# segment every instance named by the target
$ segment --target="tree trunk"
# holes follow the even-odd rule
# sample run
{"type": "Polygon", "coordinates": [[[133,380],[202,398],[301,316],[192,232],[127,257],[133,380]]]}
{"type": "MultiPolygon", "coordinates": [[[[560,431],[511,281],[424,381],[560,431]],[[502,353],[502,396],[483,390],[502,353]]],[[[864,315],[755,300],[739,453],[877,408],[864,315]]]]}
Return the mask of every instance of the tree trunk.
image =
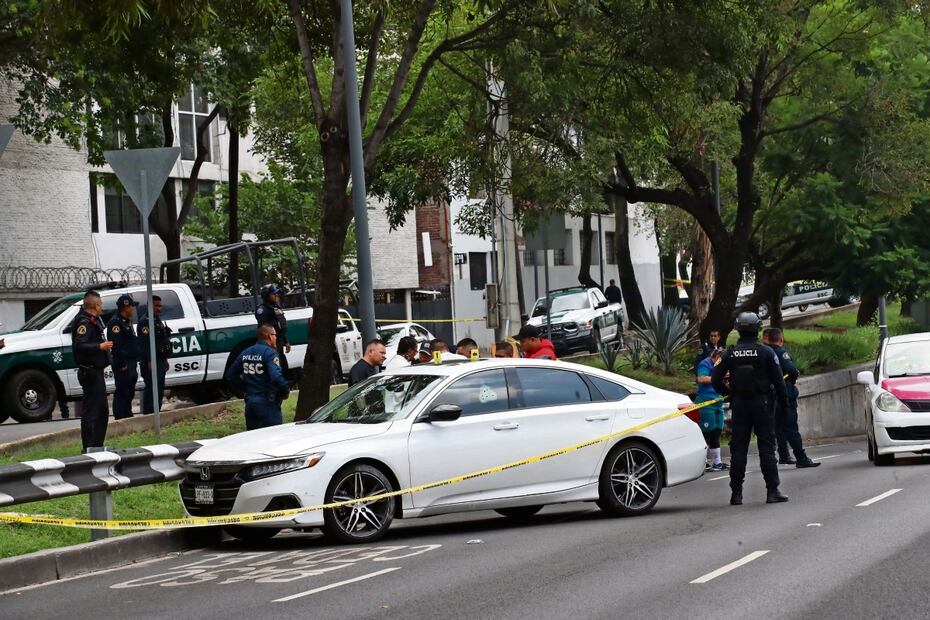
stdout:
{"type": "Polygon", "coordinates": [[[724,341],[732,328],[737,298],[743,275],[744,256],[735,256],[731,257],[727,254],[722,253],[720,258],[715,264],[714,274],[715,290],[709,306],[707,314],[701,324],[700,333],[707,334],[713,330],[719,330],[724,341]]]}
{"type": "Polygon", "coordinates": [[[630,323],[643,325],[646,313],[641,293],[638,286],[633,266],[629,241],[628,202],[623,196],[615,193],[613,197],[616,226],[615,239],[617,262],[621,291],[630,323]]]}
{"type": "Polygon", "coordinates": [[[783,314],[781,305],[782,299],[782,288],[778,287],[770,297],[768,303],[770,311],[770,315],[769,319],[771,327],[779,328],[783,328],[783,314]]]}
{"type": "MultiPolygon", "coordinates": [[[[153,209],[149,217],[150,226],[166,246],[166,256],[169,261],[180,257],[180,233],[177,220],[177,203],[175,181],[169,177],[162,188],[161,196],[164,204],[164,209],[160,209],[157,203],[153,209]]],[[[169,147],[174,145],[173,112],[170,102],[161,111],[162,128],[164,137],[164,146],[169,147]]],[[[166,270],[165,281],[175,283],[180,282],[180,265],[172,265],[166,270]]]]}
{"type": "MultiPolygon", "coordinates": [[[[691,265],[690,308],[690,319],[693,324],[700,324],[707,315],[714,287],[713,282],[713,252],[710,240],[699,225],[695,224],[692,231],[691,246],[692,261],[691,265]]],[[[701,333],[701,337],[706,340],[709,334],[701,333]]]]}
{"type": "Polygon", "coordinates": [[[857,326],[866,326],[870,324],[878,309],[879,303],[878,297],[873,295],[862,295],[861,300],[857,314],[857,326]]]}
{"type": "Polygon", "coordinates": [[[678,277],[682,282],[682,286],[689,301],[692,301],[692,282],[688,270],[689,259],[693,261],[693,257],[688,256],[689,253],[693,254],[693,252],[683,253],[679,256],[677,265],[678,277]]]}
{"type": "Polygon", "coordinates": [[[590,273],[591,267],[593,238],[594,234],[591,225],[591,213],[585,213],[582,218],[582,228],[580,236],[581,250],[580,268],[578,275],[579,283],[587,288],[600,288],[600,286],[592,277],[590,273]]]}
{"type": "Polygon", "coordinates": [[[662,278],[663,306],[674,308],[678,306],[679,298],[676,273],[677,261],[675,255],[664,255],[660,257],[660,269],[662,278]]]}
{"type": "MultiPolygon", "coordinates": [[[[241,235],[239,229],[239,212],[238,205],[239,183],[239,133],[234,123],[227,119],[227,127],[229,134],[228,171],[228,243],[232,244],[240,241],[241,235]]],[[[239,290],[238,275],[238,253],[234,252],[230,257],[229,277],[230,281],[230,290],[234,292],[239,290]]]]}
{"type": "Polygon", "coordinates": [[[912,317],[912,306],[914,302],[911,298],[906,298],[901,300],[900,317],[912,317]]]}
{"type": "Polygon", "coordinates": [[[514,236],[514,247],[515,245],[514,255],[516,258],[516,268],[519,312],[521,317],[527,315],[526,306],[523,284],[523,263],[518,241],[516,236],[514,236]]]}

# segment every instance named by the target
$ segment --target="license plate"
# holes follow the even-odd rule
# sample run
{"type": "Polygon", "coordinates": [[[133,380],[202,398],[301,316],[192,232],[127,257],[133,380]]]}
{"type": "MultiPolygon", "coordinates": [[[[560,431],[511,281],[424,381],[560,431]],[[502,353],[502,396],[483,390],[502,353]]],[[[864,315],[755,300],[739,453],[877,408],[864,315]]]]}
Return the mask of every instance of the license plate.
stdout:
{"type": "Polygon", "coordinates": [[[195,487],[195,504],[208,504],[212,505],[214,502],[213,486],[208,486],[200,485],[195,487]]]}

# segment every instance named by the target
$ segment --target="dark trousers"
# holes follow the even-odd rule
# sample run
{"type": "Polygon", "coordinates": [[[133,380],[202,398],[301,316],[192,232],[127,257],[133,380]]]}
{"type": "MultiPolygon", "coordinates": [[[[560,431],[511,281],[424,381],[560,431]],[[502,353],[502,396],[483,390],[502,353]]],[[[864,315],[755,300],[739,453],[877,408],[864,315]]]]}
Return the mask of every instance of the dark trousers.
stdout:
{"type": "Polygon", "coordinates": [[[286,379],[290,379],[289,372],[289,366],[284,347],[280,346],[278,349],[279,357],[279,363],[283,374],[286,379]]]}
{"type": "Polygon", "coordinates": [[[704,439],[707,444],[708,448],[713,449],[720,448],[720,443],[721,429],[714,429],[710,431],[703,432],[704,439]]]}
{"type": "MultiPolygon", "coordinates": [[[[140,371],[143,377],[144,387],[142,402],[142,412],[148,414],[154,412],[153,392],[151,382],[151,371],[148,367],[148,362],[140,362],[140,371]]],[[[159,410],[161,410],[165,388],[165,380],[168,364],[166,360],[158,360],[158,371],[157,376],[158,386],[158,400],[159,410]]]]}
{"type": "Polygon", "coordinates": [[[768,489],[773,490],[778,488],[779,480],[776,454],[776,440],[774,430],[774,414],[768,398],[761,397],[745,398],[734,397],[731,401],[732,425],[732,435],[730,445],[731,461],[730,468],[730,484],[732,490],[741,490],[744,479],[749,445],[753,431],[756,435],[761,469],[768,489]]]}
{"type": "Polygon", "coordinates": [[[114,419],[120,419],[132,417],[132,403],[135,393],[136,384],[138,377],[137,366],[135,362],[121,368],[114,368],[115,391],[113,401],[113,409],[114,419]]]}
{"type": "Polygon", "coordinates": [[[105,380],[103,368],[79,369],[78,379],[83,391],[83,399],[81,407],[81,427],[82,445],[85,451],[91,447],[102,447],[105,440],[109,414],[105,380]]]}
{"type": "Polygon", "coordinates": [[[797,401],[798,391],[794,385],[786,385],[788,396],[786,406],[783,408],[776,405],[775,428],[779,458],[783,460],[789,457],[789,445],[796,459],[802,459],[806,458],[800,433],[798,423],[797,401]]]}
{"type": "Polygon", "coordinates": [[[271,426],[280,425],[283,421],[280,402],[276,401],[270,402],[266,394],[260,395],[247,395],[245,401],[245,410],[246,426],[247,430],[252,430],[271,426]]]}

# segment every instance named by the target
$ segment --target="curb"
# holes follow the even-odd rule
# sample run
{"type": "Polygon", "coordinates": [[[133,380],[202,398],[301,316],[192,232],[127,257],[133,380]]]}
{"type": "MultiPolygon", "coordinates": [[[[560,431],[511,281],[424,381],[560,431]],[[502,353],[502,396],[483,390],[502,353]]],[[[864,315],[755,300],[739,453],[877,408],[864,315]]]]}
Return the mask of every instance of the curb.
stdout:
{"type": "Polygon", "coordinates": [[[191,530],[173,530],[142,532],[62,548],[45,550],[0,560],[0,596],[24,587],[72,578],[93,572],[124,566],[168,554],[216,545],[223,541],[222,529],[210,527],[191,530]]]}
{"type": "MultiPolygon", "coordinates": [[[[6,455],[25,448],[44,446],[74,441],[80,441],[81,437],[80,427],[33,436],[0,445],[0,455],[6,455]]],[[[208,415],[217,413],[229,405],[243,401],[239,400],[231,400],[168,411],[160,413],[160,421],[162,426],[166,426],[204,414],[208,415]]],[[[109,421],[107,431],[107,437],[111,438],[149,429],[153,426],[152,414],[137,414],[131,418],[109,421]]]]}

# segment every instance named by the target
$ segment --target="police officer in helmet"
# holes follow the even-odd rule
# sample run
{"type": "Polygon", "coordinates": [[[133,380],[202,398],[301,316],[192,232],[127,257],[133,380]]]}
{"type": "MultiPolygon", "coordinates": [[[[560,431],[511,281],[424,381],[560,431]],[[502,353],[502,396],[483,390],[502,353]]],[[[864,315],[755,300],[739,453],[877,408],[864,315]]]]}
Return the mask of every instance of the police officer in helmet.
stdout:
{"type": "Polygon", "coordinates": [[[755,313],[743,312],[736,318],[735,329],[741,336],[736,344],[728,349],[712,374],[712,383],[717,393],[729,395],[732,415],[731,461],[730,480],[732,505],[741,505],[748,449],[752,432],[756,433],[761,468],[767,489],[767,503],[787,502],[788,498],[780,492],[777,466],[774,409],[773,405],[775,397],[783,408],[786,402],[786,388],[778,358],[771,348],[758,342],[761,321],[755,313]]]}
{"type": "Polygon", "coordinates": [[[283,373],[286,377],[289,369],[286,356],[291,350],[291,346],[287,338],[287,322],[283,307],[280,302],[281,289],[275,283],[263,287],[260,292],[263,301],[256,310],[255,315],[259,326],[268,325],[274,329],[276,335],[277,349],[283,373]]]}

